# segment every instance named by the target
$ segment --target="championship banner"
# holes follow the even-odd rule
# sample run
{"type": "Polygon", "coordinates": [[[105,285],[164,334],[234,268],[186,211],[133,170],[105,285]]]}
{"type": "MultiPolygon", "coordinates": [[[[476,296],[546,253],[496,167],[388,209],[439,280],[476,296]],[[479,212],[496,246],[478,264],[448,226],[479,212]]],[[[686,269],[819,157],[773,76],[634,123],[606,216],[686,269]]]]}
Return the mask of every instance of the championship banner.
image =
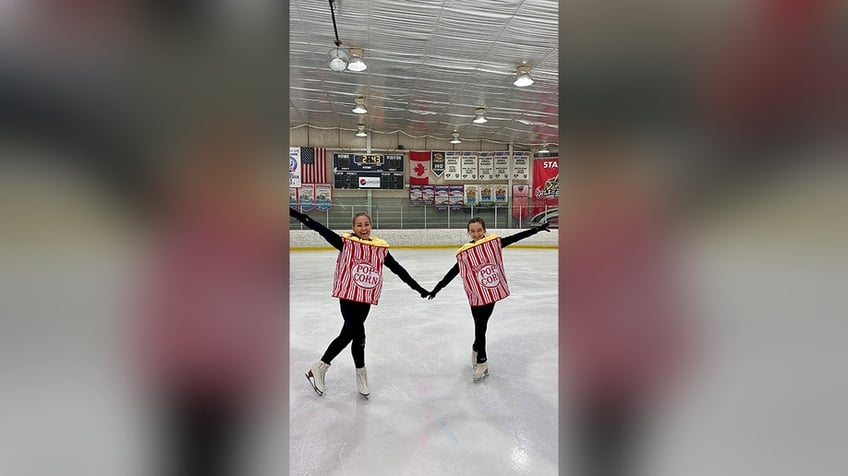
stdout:
{"type": "Polygon", "coordinates": [[[498,180],[505,180],[509,179],[510,169],[510,156],[508,151],[497,151],[493,153],[493,179],[498,180]]]}
{"type": "Polygon", "coordinates": [[[300,204],[302,211],[307,211],[311,210],[315,207],[314,194],[314,184],[302,184],[299,190],[298,196],[300,204]]]}
{"type": "Polygon", "coordinates": [[[425,205],[430,205],[434,204],[434,197],[435,195],[433,185],[425,185],[421,186],[422,194],[422,200],[425,205]]]}
{"type": "Polygon", "coordinates": [[[330,209],[332,205],[332,190],[330,184],[315,184],[315,200],[316,206],[319,210],[326,211],[330,209]]]}
{"type": "Polygon", "coordinates": [[[289,188],[290,198],[290,207],[293,208],[297,208],[298,200],[298,189],[296,188],[289,188]]]}
{"type": "Polygon", "coordinates": [[[445,152],[441,151],[433,151],[431,155],[431,173],[437,177],[441,178],[445,171],[445,152]]]}
{"type": "Polygon", "coordinates": [[[450,206],[450,190],[449,186],[445,185],[433,185],[434,193],[434,203],[437,209],[443,210],[450,206]]]}
{"type": "Polygon", "coordinates": [[[300,147],[290,147],[289,171],[290,179],[289,188],[296,188],[301,186],[301,170],[300,147]]]}
{"type": "Polygon", "coordinates": [[[450,185],[449,188],[450,204],[452,209],[461,209],[464,205],[464,185],[450,185]]]}
{"type": "Polygon", "coordinates": [[[477,152],[469,151],[462,151],[461,165],[462,179],[465,180],[478,180],[478,163],[477,152]]]}
{"type": "Polygon", "coordinates": [[[424,203],[422,185],[409,185],[409,199],[411,205],[423,205],[424,203]]]}
{"type": "Polygon", "coordinates": [[[528,204],[529,202],[529,186],[525,185],[513,185],[512,196],[513,197],[512,204],[512,214],[514,218],[519,219],[526,218],[529,214],[528,204]]]}
{"type": "Polygon", "coordinates": [[[431,157],[430,152],[422,151],[409,151],[409,158],[410,163],[409,182],[410,185],[425,185],[429,183],[429,176],[431,157]]]}
{"type": "Polygon", "coordinates": [[[502,205],[504,206],[508,204],[508,184],[493,184],[494,194],[494,205],[502,205]]]}
{"type": "Polygon", "coordinates": [[[534,214],[544,210],[546,208],[558,207],[558,157],[548,158],[538,158],[533,160],[533,194],[534,214]]]}
{"type": "Polygon", "coordinates": [[[482,181],[490,181],[494,179],[494,152],[480,152],[478,156],[478,179],[482,181]]]}
{"type": "Polygon", "coordinates": [[[464,200],[465,206],[469,207],[478,206],[479,204],[479,186],[475,184],[465,184],[464,187],[464,200]]]}
{"type": "Polygon", "coordinates": [[[489,206],[493,205],[493,186],[490,184],[480,184],[480,191],[479,200],[481,206],[489,206]]]}
{"type": "Polygon", "coordinates": [[[460,169],[461,161],[461,152],[457,151],[447,151],[445,154],[445,165],[444,180],[462,180],[461,167],[460,169]]]}
{"type": "Polygon", "coordinates": [[[512,178],[519,180],[528,180],[530,177],[530,152],[513,152],[513,167],[512,178]]]}

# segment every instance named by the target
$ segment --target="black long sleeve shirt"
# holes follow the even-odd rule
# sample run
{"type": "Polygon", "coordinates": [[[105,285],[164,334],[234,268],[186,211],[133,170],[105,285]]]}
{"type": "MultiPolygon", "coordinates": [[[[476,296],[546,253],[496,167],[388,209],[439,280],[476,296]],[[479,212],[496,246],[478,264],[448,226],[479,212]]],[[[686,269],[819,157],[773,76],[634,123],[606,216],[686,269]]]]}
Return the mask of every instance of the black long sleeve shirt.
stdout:
{"type": "MultiPolygon", "coordinates": [[[[503,248],[535,234],[539,232],[540,228],[535,227],[514,234],[506,237],[502,237],[500,242],[501,244],[501,248],[503,248]]],[[[459,273],[459,263],[456,263],[446,274],[443,278],[432,291],[430,295],[434,295],[450,283],[459,273]]]]}
{"type": "MultiPolygon", "coordinates": [[[[343,239],[340,235],[318,222],[290,207],[290,216],[297,219],[309,228],[317,232],[331,245],[339,251],[343,250],[343,239]]],[[[384,259],[383,264],[400,278],[406,284],[419,293],[426,294],[427,292],[393,257],[389,252],[384,259]]]]}

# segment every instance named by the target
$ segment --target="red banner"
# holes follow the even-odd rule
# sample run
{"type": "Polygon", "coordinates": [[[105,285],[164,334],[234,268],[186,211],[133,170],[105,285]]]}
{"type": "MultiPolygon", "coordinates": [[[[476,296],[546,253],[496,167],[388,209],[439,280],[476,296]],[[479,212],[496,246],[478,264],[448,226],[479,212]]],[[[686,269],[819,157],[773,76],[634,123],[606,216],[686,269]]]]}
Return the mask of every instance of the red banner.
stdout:
{"type": "Polygon", "coordinates": [[[547,208],[558,207],[558,157],[547,157],[533,159],[533,214],[543,211],[547,208]]]}
{"type": "Polygon", "coordinates": [[[529,197],[529,187],[526,185],[513,185],[512,197],[513,201],[512,214],[515,219],[522,219],[527,217],[529,213],[528,205],[529,197]]]}

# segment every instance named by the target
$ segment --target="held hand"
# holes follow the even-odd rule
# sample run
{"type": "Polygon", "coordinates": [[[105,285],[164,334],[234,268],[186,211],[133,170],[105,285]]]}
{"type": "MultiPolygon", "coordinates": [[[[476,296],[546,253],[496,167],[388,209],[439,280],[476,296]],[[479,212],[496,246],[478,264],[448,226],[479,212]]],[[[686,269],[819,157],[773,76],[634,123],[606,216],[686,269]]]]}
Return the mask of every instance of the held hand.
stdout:
{"type": "Polygon", "coordinates": [[[430,292],[428,296],[427,296],[429,300],[431,300],[435,298],[438,291],[434,290],[430,292]]]}
{"type": "Polygon", "coordinates": [[[421,298],[427,298],[430,294],[430,292],[425,289],[422,288],[419,292],[421,298]]]}

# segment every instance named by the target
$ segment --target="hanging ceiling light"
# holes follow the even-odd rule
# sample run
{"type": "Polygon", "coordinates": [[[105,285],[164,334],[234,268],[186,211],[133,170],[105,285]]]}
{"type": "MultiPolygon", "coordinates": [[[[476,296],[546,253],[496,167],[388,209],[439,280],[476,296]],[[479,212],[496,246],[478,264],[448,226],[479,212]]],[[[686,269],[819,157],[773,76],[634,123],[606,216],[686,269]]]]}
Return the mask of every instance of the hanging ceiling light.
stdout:
{"type": "Polygon", "coordinates": [[[355,135],[358,137],[367,137],[368,134],[365,130],[365,125],[360,123],[357,127],[357,131],[355,135]]]}
{"type": "Polygon", "coordinates": [[[346,68],[351,71],[360,72],[366,70],[367,66],[362,59],[363,51],[361,48],[350,48],[350,54],[351,58],[346,68]]]}
{"type": "Polygon", "coordinates": [[[357,97],[355,100],[355,107],[351,111],[357,114],[363,114],[367,113],[367,109],[365,107],[364,103],[365,101],[363,97],[357,97]]]}
{"type": "Polygon", "coordinates": [[[513,84],[518,87],[526,87],[532,85],[534,81],[529,73],[531,69],[528,65],[519,65],[516,70],[516,74],[517,76],[513,84]]]}
{"type": "Polygon", "coordinates": [[[550,152],[548,148],[548,144],[546,143],[542,143],[540,149],[537,150],[537,153],[541,153],[546,154],[550,152]]]}
{"type": "Polygon", "coordinates": [[[330,49],[328,53],[328,64],[331,70],[338,72],[342,72],[347,68],[350,57],[347,51],[339,46],[330,49]]]}
{"type": "Polygon", "coordinates": [[[339,39],[334,10],[334,0],[329,0],[329,4],[331,12],[332,19],[335,36],[334,47],[329,50],[328,55],[328,65],[332,71],[343,72],[347,67],[350,59],[350,56],[346,49],[341,48],[342,43],[339,39]]]}
{"type": "Polygon", "coordinates": [[[461,143],[461,140],[459,138],[459,134],[457,130],[454,130],[452,133],[452,137],[453,137],[450,141],[451,144],[457,144],[461,143]]]}
{"type": "Polygon", "coordinates": [[[478,124],[482,124],[487,122],[488,120],[485,115],[486,113],[486,109],[484,108],[477,108],[475,111],[475,117],[472,122],[478,124]]]}

